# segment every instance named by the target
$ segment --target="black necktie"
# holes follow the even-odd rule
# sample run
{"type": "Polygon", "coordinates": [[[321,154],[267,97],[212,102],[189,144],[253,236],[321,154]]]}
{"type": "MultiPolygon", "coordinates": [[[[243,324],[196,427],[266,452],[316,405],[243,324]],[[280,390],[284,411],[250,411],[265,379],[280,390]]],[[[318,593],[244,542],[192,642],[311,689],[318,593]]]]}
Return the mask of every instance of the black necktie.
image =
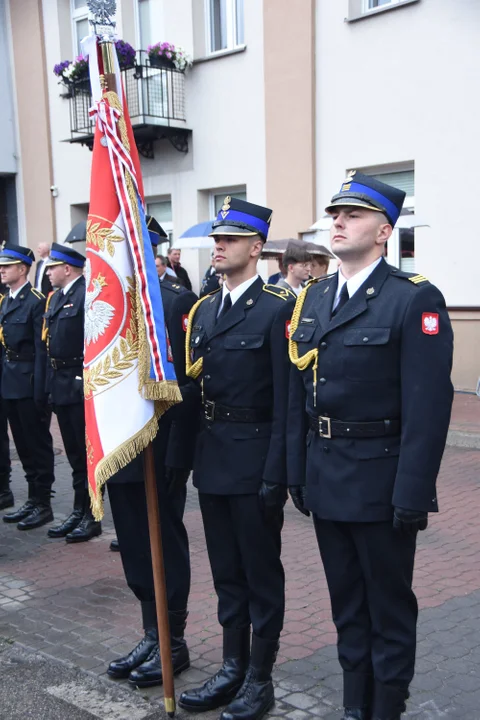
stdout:
{"type": "Polygon", "coordinates": [[[349,297],[347,283],[345,282],[341,290],[338,303],[334,309],[332,313],[333,318],[348,301],[349,297]]]}
{"type": "Polygon", "coordinates": [[[231,296],[229,292],[225,297],[224,300],[223,305],[219,314],[217,318],[217,322],[222,318],[224,317],[227,312],[231,309],[232,305],[231,296]]]}

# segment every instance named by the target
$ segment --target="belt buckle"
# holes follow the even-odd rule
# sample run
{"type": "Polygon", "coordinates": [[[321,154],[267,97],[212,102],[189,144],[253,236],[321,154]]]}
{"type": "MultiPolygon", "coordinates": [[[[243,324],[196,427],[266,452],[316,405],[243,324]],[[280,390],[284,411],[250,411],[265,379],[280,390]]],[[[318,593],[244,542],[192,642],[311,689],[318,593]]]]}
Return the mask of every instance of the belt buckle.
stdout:
{"type": "Polygon", "coordinates": [[[319,416],[318,419],[318,429],[320,437],[330,439],[331,437],[331,420],[329,417],[319,416]],[[323,423],[326,423],[326,430],[324,430],[323,423]]]}
{"type": "Polygon", "coordinates": [[[50,360],[51,364],[51,367],[56,370],[58,369],[57,366],[56,360],[55,358],[51,358],[50,360]]]}
{"type": "Polygon", "coordinates": [[[209,421],[214,421],[215,405],[215,401],[205,400],[204,403],[204,407],[205,419],[209,421]]]}

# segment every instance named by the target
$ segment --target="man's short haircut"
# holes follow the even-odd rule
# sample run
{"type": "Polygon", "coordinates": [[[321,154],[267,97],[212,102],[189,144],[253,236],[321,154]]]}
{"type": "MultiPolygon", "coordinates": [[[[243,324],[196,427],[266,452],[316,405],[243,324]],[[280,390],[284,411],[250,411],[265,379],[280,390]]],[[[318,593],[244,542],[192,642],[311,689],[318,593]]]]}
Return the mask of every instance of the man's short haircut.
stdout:
{"type": "Polygon", "coordinates": [[[301,263],[305,263],[310,261],[311,257],[310,253],[308,252],[306,248],[302,247],[301,241],[298,241],[298,243],[292,243],[288,245],[282,257],[282,264],[285,272],[288,272],[288,268],[289,264],[301,263]]]}
{"type": "Polygon", "coordinates": [[[161,263],[165,266],[167,266],[167,258],[164,256],[159,254],[156,256],[159,260],[160,258],[161,263]]]}

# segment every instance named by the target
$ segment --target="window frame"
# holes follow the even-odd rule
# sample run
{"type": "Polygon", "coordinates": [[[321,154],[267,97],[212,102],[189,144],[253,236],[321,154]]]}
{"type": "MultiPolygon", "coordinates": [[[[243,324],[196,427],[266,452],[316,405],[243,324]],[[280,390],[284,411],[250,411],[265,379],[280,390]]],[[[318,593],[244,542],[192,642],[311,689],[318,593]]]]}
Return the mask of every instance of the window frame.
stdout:
{"type": "Polygon", "coordinates": [[[173,244],[174,240],[173,233],[174,229],[173,222],[173,205],[171,196],[167,197],[159,198],[150,198],[146,199],[147,214],[152,215],[150,209],[152,205],[157,205],[161,203],[170,203],[171,209],[171,215],[172,219],[169,221],[158,221],[163,229],[168,235],[168,239],[161,240],[158,245],[156,251],[156,255],[160,254],[166,256],[167,252],[163,250],[165,246],[169,249],[173,244]]]}
{"type": "Polygon", "coordinates": [[[384,9],[389,8],[394,5],[397,5],[402,0],[388,0],[388,2],[378,6],[374,7],[369,7],[371,0],[363,0],[362,12],[366,14],[384,9]]]}
{"type": "Polygon", "coordinates": [[[70,0],[71,17],[72,25],[72,34],[74,54],[75,58],[82,54],[81,53],[80,42],[82,38],[79,38],[77,28],[79,21],[86,20],[88,21],[89,16],[89,12],[87,4],[87,0],[85,0],[84,5],[80,8],[75,8],[74,0],[70,0]]]}
{"type": "Polygon", "coordinates": [[[216,219],[217,214],[215,206],[215,197],[222,197],[224,198],[229,195],[233,197],[236,197],[238,193],[245,193],[245,201],[247,198],[247,189],[246,185],[240,185],[238,186],[230,187],[225,189],[219,188],[210,190],[209,195],[209,210],[211,218],[216,219]]]}
{"type": "Polygon", "coordinates": [[[403,7],[420,2],[420,0],[393,0],[387,4],[372,8],[368,8],[369,0],[348,0],[348,17],[345,18],[346,22],[352,23],[376,16],[388,12],[394,11],[403,7]]]}
{"type": "MultiPolygon", "coordinates": [[[[205,27],[206,33],[205,40],[206,56],[211,57],[211,56],[220,55],[225,53],[245,46],[245,38],[243,37],[242,42],[238,42],[237,37],[238,33],[237,10],[237,2],[240,0],[225,0],[226,12],[226,48],[212,49],[212,32],[211,13],[213,0],[205,0],[204,10],[205,12],[205,27]]],[[[243,32],[245,32],[244,27],[244,17],[243,20],[243,32]]]]}

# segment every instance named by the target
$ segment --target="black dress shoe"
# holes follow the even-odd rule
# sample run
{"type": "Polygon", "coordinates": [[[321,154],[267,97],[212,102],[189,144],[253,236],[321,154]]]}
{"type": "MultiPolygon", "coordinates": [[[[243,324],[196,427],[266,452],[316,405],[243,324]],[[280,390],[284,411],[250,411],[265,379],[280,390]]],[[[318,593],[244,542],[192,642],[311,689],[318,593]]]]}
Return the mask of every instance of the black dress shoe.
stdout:
{"type": "Polygon", "coordinates": [[[19,509],[13,512],[7,514],[3,516],[3,521],[7,523],[17,523],[27,517],[32,511],[36,505],[35,500],[29,498],[19,509]]]}
{"type": "Polygon", "coordinates": [[[80,523],[82,519],[83,515],[82,510],[74,510],[61,524],[55,527],[50,528],[47,532],[48,537],[53,538],[61,538],[66,537],[66,535],[74,530],[80,523]]]}
{"type": "Polygon", "coordinates": [[[342,720],[371,720],[371,711],[366,709],[356,708],[344,708],[344,715],[342,720]]]}
{"type": "Polygon", "coordinates": [[[43,504],[41,505],[36,505],[28,516],[27,516],[17,524],[17,529],[22,530],[30,530],[44,525],[54,520],[54,517],[52,509],[50,505],[43,504]]]}
{"type": "MultiPolygon", "coordinates": [[[[129,683],[139,688],[150,687],[162,684],[163,680],[159,646],[157,645],[145,662],[131,672],[129,678],[129,683]]],[[[183,647],[176,652],[172,649],[172,662],[174,675],[177,675],[190,667],[189,651],[185,643],[183,647]]]]}
{"type": "Polygon", "coordinates": [[[115,660],[110,663],[107,672],[109,676],[119,679],[127,678],[133,670],[145,662],[155,648],[158,647],[158,635],[157,630],[152,628],[145,631],[144,637],[130,653],[126,656],[115,660]]]}
{"type": "Polygon", "coordinates": [[[241,688],[237,694],[220,716],[220,720],[260,720],[273,706],[275,701],[274,696],[274,689],[271,677],[266,678],[262,678],[262,674],[252,667],[250,667],[244,682],[241,688]]]}
{"type": "Polygon", "coordinates": [[[229,658],[224,660],[221,669],[201,687],[189,691],[183,692],[179,700],[179,705],[184,709],[195,712],[203,712],[215,709],[224,705],[228,705],[235,697],[242,686],[245,678],[245,669],[243,661],[239,658],[229,658]]]}
{"type": "Polygon", "coordinates": [[[112,540],[110,544],[110,550],[113,552],[119,552],[120,550],[119,542],[118,539],[114,539],[116,540],[112,540]]]}
{"type": "Polygon", "coordinates": [[[83,517],[79,524],[71,533],[67,534],[65,539],[67,543],[76,543],[88,541],[102,534],[102,529],[101,522],[97,522],[90,513],[86,513],[83,517]]]}

